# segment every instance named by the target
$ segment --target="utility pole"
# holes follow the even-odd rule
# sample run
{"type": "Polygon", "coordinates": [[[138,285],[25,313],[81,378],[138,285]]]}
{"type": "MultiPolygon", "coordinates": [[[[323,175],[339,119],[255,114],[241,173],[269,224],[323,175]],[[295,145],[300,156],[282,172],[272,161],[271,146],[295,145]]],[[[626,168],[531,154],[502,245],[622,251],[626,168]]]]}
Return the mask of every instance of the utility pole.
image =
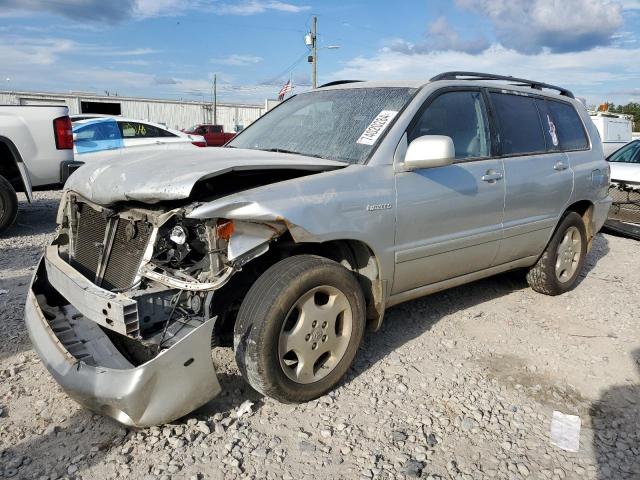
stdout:
{"type": "Polygon", "coordinates": [[[213,114],[213,124],[217,126],[217,74],[214,74],[213,89],[214,102],[213,109],[214,107],[213,114]]]}
{"type": "Polygon", "coordinates": [[[312,54],[312,87],[313,89],[317,88],[317,65],[318,61],[317,52],[317,17],[313,15],[312,22],[311,40],[312,42],[311,46],[312,54]]]}

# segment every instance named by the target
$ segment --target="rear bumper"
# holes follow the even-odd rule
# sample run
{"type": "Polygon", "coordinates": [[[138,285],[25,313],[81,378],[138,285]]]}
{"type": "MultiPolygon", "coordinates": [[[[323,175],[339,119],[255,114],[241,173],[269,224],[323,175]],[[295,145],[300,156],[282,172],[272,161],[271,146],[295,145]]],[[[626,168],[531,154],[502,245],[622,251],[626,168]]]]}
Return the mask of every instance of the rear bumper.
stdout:
{"type": "MultiPolygon", "coordinates": [[[[211,318],[173,345],[142,365],[134,366],[125,359],[103,330],[72,306],[59,308],[48,305],[45,293],[52,289],[47,276],[47,265],[42,260],[28,294],[25,310],[25,322],[35,350],[53,377],[73,399],[90,410],[109,416],[126,425],[144,427],[166,423],[184,416],[212,399],[221,389],[217,380],[211,354],[211,337],[214,322],[211,318]]],[[[87,301],[91,301],[91,292],[86,292],[87,301]]]]}

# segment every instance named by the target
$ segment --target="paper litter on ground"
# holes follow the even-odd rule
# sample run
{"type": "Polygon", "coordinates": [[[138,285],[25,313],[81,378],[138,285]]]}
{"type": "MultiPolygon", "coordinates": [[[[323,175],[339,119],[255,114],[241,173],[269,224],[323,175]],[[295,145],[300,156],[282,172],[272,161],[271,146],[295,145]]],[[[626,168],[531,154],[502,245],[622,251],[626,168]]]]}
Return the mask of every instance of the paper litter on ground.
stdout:
{"type": "Polygon", "coordinates": [[[551,443],[563,450],[571,452],[578,452],[579,448],[579,441],[581,425],[581,420],[579,416],[564,414],[558,411],[554,411],[550,429],[551,443]]]}

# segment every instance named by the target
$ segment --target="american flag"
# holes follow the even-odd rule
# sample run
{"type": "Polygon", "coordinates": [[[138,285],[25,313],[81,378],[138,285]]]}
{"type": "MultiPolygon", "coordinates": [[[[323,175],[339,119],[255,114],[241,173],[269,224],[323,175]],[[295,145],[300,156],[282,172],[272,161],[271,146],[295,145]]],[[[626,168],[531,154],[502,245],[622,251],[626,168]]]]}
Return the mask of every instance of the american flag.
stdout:
{"type": "Polygon", "coordinates": [[[291,80],[288,81],[283,85],[279,92],[278,96],[278,100],[282,101],[288,92],[292,91],[293,87],[291,83],[291,80]]]}

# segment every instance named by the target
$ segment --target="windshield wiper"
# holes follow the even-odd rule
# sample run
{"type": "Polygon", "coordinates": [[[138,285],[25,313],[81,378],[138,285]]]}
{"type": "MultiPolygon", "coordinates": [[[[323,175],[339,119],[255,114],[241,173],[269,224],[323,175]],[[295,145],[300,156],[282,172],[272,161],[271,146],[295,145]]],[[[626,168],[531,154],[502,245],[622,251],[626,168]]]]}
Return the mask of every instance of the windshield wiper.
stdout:
{"type": "Polygon", "coordinates": [[[298,152],[285,149],[277,148],[272,148],[264,149],[256,148],[255,150],[270,152],[281,153],[292,154],[327,160],[335,161],[343,163],[352,163],[348,160],[344,159],[336,159],[328,158],[324,156],[316,154],[298,152]]]}
{"type": "Polygon", "coordinates": [[[306,153],[298,152],[290,150],[278,148],[271,148],[267,149],[257,149],[259,150],[269,152],[281,153],[292,154],[317,158],[328,160],[327,158],[321,155],[306,153]]]}
{"type": "Polygon", "coordinates": [[[269,152],[283,153],[304,155],[302,153],[290,150],[278,148],[270,148],[268,149],[257,149],[259,150],[269,152]]]}

